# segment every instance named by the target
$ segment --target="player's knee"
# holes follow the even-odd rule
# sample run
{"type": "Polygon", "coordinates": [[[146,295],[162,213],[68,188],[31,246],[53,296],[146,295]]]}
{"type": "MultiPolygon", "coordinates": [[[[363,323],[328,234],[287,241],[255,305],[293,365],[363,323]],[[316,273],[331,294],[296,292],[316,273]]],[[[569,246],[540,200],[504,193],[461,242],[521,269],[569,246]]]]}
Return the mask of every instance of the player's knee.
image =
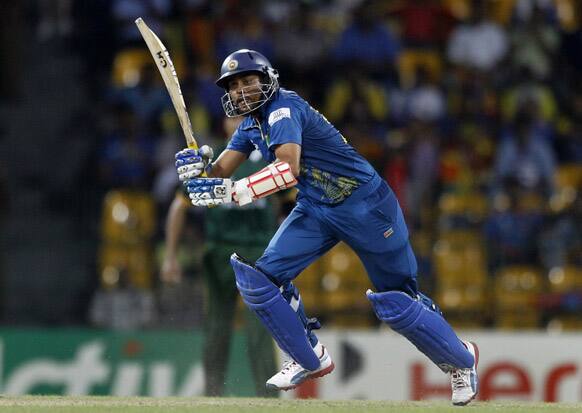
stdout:
{"type": "Polygon", "coordinates": [[[231,257],[230,261],[235,274],[236,284],[239,291],[244,300],[250,307],[257,308],[265,306],[269,306],[271,301],[279,294],[279,288],[263,273],[250,262],[235,253],[231,257]]]}
{"type": "Polygon", "coordinates": [[[296,276],[291,276],[290,272],[286,268],[282,268],[280,264],[280,260],[273,254],[264,253],[256,262],[254,266],[267,276],[273,283],[279,287],[284,287],[290,283],[296,276]]]}
{"type": "Polygon", "coordinates": [[[401,331],[417,324],[418,319],[425,308],[430,310],[441,316],[442,313],[437,305],[427,296],[418,292],[414,298],[410,295],[400,291],[390,291],[381,293],[368,293],[367,295],[371,302],[375,312],[379,319],[385,322],[397,331],[401,331]]]}
{"type": "Polygon", "coordinates": [[[368,299],[371,301],[373,308],[378,318],[385,322],[397,331],[411,325],[418,318],[420,310],[420,306],[414,304],[414,300],[407,294],[400,291],[392,291],[377,293],[372,293],[370,290],[367,294],[368,299]]]}

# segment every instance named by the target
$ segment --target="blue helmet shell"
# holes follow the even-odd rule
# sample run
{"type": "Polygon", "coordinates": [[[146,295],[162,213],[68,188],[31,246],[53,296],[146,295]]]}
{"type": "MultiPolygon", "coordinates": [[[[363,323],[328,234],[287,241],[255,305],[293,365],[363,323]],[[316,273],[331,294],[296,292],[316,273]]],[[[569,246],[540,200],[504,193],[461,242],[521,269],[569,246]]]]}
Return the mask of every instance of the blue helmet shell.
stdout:
{"type": "Polygon", "coordinates": [[[227,90],[227,83],[229,78],[235,75],[250,72],[257,72],[269,77],[273,75],[277,77],[277,73],[267,58],[259,52],[248,49],[241,49],[232,53],[226,57],[221,67],[220,76],[215,83],[220,87],[227,90]]]}

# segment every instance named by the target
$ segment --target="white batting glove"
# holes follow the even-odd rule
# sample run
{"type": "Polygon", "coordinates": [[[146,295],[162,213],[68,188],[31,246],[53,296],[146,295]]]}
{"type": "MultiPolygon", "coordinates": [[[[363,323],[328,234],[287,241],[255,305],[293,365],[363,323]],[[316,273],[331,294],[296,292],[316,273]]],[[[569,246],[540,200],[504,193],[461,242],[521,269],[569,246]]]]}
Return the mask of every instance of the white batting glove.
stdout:
{"type": "Polygon", "coordinates": [[[233,202],[232,192],[233,184],[232,179],[214,178],[198,178],[185,181],[184,183],[192,204],[196,206],[214,206],[233,202]]]}
{"type": "Polygon", "coordinates": [[[233,202],[240,206],[251,203],[254,199],[248,187],[248,180],[244,178],[238,181],[234,182],[230,179],[224,178],[199,178],[188,180],[184,183],[192,204],[196,206],[213,206],[225,204],[233,202]]]}
{"type": "Polygon", "coordinates": [[[176,160],[175,165],[180,181],[184,181],[195,178],[201,175],[212,161],[214,156],[213,149],[206,144],[197,150],[187,148],[176,153],[175,158],[176,160]]]}

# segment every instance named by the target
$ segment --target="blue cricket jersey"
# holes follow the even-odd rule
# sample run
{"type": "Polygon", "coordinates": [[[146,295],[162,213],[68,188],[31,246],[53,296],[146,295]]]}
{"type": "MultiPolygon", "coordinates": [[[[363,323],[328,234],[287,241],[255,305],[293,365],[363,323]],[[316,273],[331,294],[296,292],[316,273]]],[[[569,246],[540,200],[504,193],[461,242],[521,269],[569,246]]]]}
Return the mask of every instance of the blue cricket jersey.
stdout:
{"type": "Polygon", "coordinates": [[[295,93],[281,88],[265,105],[258,109],[260,121],[252,116],[246,116],[233,135],[226,149],[242,152],[248,156],[255,148],[261,151],[264,159],[269,163],[275,160],[274,148],[279,144],[294,143],[301,145],[300,175],[297,186],[300,196],[306,196],[315,201],[327,204],[339,204],[351,195],[354,190],[371,180],[376,173],[373,167],[352,147],[335,127],[321,114],[295,93]]]}

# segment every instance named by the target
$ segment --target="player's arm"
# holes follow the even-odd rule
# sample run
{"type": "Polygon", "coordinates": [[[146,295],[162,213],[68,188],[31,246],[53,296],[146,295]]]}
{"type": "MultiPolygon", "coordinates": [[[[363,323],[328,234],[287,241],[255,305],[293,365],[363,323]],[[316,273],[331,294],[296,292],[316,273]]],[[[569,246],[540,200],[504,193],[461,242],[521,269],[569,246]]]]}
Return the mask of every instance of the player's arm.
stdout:
{"type": "MultiPolygon", "coordinates": [[[[229,179],[195,179],[186,181],[186,187],[193,205],[200,206],[209,206],[235,202],[239,205],[245,205],[279,191],[293,187],[297,184],[297,178],[300,173],[300,165],[301,145],[294,143],[284,143],[275,147],[276,160],[261,170],[247,177],[234,182],[229,179]]],[[[227,178],[236,168],[232,169],[235,164],[237,168],[239,158],[231,154],[222,153],[216,163],[221,167],[217,173],[213,165],[211,177],[227,178]]]]}
{"type": "Polygon", "coordinates": [[[300,164],[301,146],[294,143],[286,143],[277,146],[274,151],[276,156],[276,160],[261,170],[247,177],[235,182],[232,191],[232,197],[234,201],[240,205],[244,205],[256,200],[270,195],[276,192],[293,187],[297,184],[297,178],[300,172],[300,164]]]}
{"type": "Polygon", "coordinates": [[[196,206],[213,206],[227,203],[234,202],[241,206],[248,204],[258,199],[263,198],[279,191],[293,187],[297,184],[297,180],[291,170],[290,164],[281,160],[277,160],[261,170],[247,177],[234,182],[229,178],[204,178],[192,179],[184,182],[192,204],[196,206]]]}
{"type": "Polygon", "coordinates": [[[288,161],[293,163],[297,174],[299,174],[299,163],[296,159],[298,153],[299,145],[293,144],[285,144],[277,151],[278,157],[275,161],[259,171],[249,176],[234,182],[228,178],[208,178],[192,179],[185,182],[186,188],[193,205],[200,206],[211,206],[234,202],[242,206],[279,191],[293,187],[297,184],[297,180],[288,161]],[[298,148],[286,147],[288,145],[292,145],[298,148]]]}
{"type": "Polygon", "coordinates": [[[277,146],[274,151],[277,159],[277,161],[286,162],[290,167],[291,172],[296,179],[300,173],[300,165],[301,147],[299,144],[291,143],[286,143],[277,146]]]}
{"type": "Polygon", "coordinates": [[[177,282],[181,281],[182,274],[177,255],[179,245],[185,222],[187,210],[190,206],[187,198],[181,193],[177,193],[169,209],[165,225],[165,252],[160,276],[163,282],[177,282]]]}
{"type": "MultiPolygon", "coordinates": [[[[231,163],[221,159],[220,166],[224,166],[220,171],[212,171],[209,179],[192,179],[185,182],[192,204],[198,206],[210,206],[233,202],[239,205],[244,205],[282,190],[295,186],[300,172],[300,160],[301,152],[300,139],[294,140],[284,139],[281,144],[276,144],[273,149],[277,160],[261,170],[247,177],[234,182],[227,178],[235,170],[227,166],[231,163]]],[[[280,130],[278,134],[301,136],[301,131],[297,121],[280,130]]],[[[288,107],[278,119],[270,119],[268,123],[272,126],[282,119],[290,118],[291,111],[288,107]]],[[[237,142],[234,134],[230,144],[237,142]]],[[[232,158],[236,167],[236,158],[232,158]]],[[[229,155],[225,160],[229,160],[229,155]]]]}
{"type": "Polygon", "coordinates": [[[226,149],[219,156],[216,161],[211,164],[207,170],[207,177],[227,178],[233,175],[236,170],[248,157],[243,153],[238,151],[226,149]]]}

